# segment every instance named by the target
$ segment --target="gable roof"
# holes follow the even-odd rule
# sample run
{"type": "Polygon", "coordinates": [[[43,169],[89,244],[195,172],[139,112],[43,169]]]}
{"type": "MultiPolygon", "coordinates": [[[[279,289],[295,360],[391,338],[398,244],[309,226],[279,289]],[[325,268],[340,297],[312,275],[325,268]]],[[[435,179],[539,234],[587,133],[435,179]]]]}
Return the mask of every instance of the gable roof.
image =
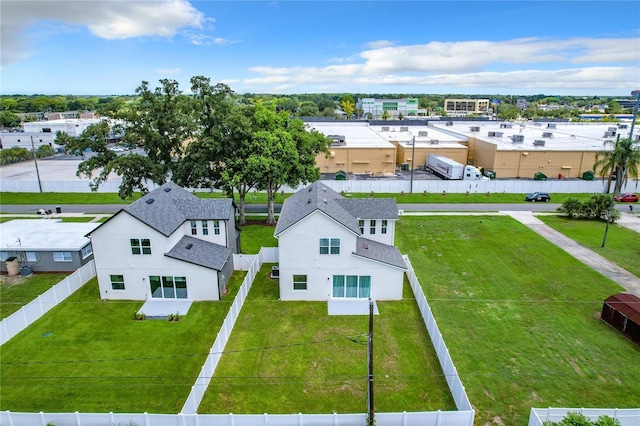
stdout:
{"type": "Polygon", "coordinates": [[[403,269],[407,269],[406,264],[400,252],[396,247],[361,237],[358,237],[356,245],[356,250],[353,254],[357,256],[387,264],[403,269]]]}
{"type": "Polygon", "coordinates": [[[221,271],[232,252],[230,248],[213,243],[188,236],[184,236],[179,240],[177,244],[173,246],[169,252],[165,253],[165,256],[190,263],[219,271],[221,271]]]}
{"type": "Polygon", "coordinates": [[[312,213],[319,210],[357,235],[361,235],[357,220],[361,218],[390,219],[398,219],[395,199],[346,199],[338,193],[320,182],[315,182],[294,194],[284,202],[275,231],[276,236],[312,213]]]}
{"type": "Polygon", "coordinates": [[[170,235],[187,220],[227,220],[231,216],[232,208],[232,199],[200,199],[174,183],[170,182],[161,186],[122,209],[152,228],[166,236],[170,235]]]}

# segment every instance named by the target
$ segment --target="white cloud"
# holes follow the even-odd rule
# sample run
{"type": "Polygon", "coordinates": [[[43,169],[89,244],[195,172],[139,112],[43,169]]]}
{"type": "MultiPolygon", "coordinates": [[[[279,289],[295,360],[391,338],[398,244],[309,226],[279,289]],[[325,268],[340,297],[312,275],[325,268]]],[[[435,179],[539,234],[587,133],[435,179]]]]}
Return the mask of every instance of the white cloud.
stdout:
{"type": "MultiPolygon", "coordinates": [[[[251,85],[312,85],[343,84],[373,87],[382,85],[443,86],[478,88],[486,87],[558,89],[569,88],[620,89],[636,86],[640,76],[640,53],[638,38],[599,39],[579,38],[560,40],[529,38],[498,42],[482,41],[450,42],[432,42],[420,45],[381,47],[360,52],[358,62],[346,64],[333,57],[334,64],[323,67],[284,67],[258,66],[250,68],[258,77],[244,79],[243,83],[251,85]]],[[[381,46],[385,43],[373,42],[381,46]]]]}
{"type": "Polygon", "coordinates": [[[72,25],[86,28],[95,36],[110,40],[149,36],[172,38],[182,28],[189,27],[201,29],[207,24],[207,18],[186,0],[168,0],[146,1],[133,0],[121,1],[59,1],[49,0],[37,1],[3,0],[1,20],[2,54],[1,62],[3,66],[23,60],[34,52],[29,48],[31,40],[25,35],[28,28],[40,22],[56,22],[62,25],[72,25]]]}
{"type": "Polygon", "coordinates": [[[174,68],[176,69],[156,69],[156,71],[158,74],[169,75],[177,75],[181,73],[181,70],[178,68],[174,68]]]}
{"type": "Polygon", "coordinates": [[[217,37],[211,36],[203,33],[187,32],[184,34],[189,38],[191,43],[198,46],[215,45],[225,45],[237,43],[238,41],[217,37]]]}
{"type": "Polygon", "coordinates": [[[376,41],[372,41],[367,43],[366,42],[364,46],[369,49],[377,49],[389,47],[393,46],[395,43],[388,40],[378,40],[376,41]]]}

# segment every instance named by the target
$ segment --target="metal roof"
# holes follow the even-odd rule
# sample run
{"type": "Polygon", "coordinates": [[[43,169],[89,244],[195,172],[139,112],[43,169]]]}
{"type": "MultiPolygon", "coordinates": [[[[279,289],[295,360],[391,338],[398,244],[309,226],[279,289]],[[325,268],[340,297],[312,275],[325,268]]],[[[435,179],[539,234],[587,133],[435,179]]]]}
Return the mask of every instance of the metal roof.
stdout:
{"type": "Polygon", "coordinates": [[[213,243],[188,236],[184,236],[178,242],[169,252],[165,253],[165,256],[190,263],[219,271],[221,271],[232,252],[230,248],[213,243]]]}
{"type": "Polygon", "coordinates": [[[42,219],[24,220],[13,220],[0,224],[1,250],[6,251],[48,251],[57,250],[78,251],[91,241],[85,236],[99,226],[99,223],[65,223],[58,219],[42,219]]]}
{"type": "Polygon", "coordinates": [[[603,302],[617,311],[621,313],[636,324],[640,325],[640,298],[632,294],[621,293],[610,296],[603,302]]]}

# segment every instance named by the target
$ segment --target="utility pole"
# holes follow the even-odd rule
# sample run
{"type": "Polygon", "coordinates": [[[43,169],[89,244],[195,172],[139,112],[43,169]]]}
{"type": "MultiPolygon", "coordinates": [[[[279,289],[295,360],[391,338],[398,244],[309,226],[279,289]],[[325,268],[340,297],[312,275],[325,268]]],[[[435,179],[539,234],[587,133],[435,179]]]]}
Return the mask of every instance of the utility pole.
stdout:
{"type": "Polygon", "coordinates": [[[42,193],[42,188],[37,161],[37,157],[33,139],[33,136],[31,136],[32,152],[33,158],[34,160],[37,177],[39,189],[39,192],[42,193]]]}
{"type": "Polygon", "coordinates": [[[412,141],[412,151],[411,164],[410,183],[410,194],[414,193],[413,192],[413,180],[414,168],[415,160],[414,162],[415,150],[415,136],[413,136],[412,141]]]}
{"type": "MultiPolygon", "coordinates": [[[[614,198],[618,190],[618,185],[622,183],[623,176],[618,176],[618,170],[614,170],[616,171],[616,181],[614,184],[614,192],[611,196],[611,200],[607,214],[607,218],[604,236],[602,241],[601,248],[605,247],[608,231],[609,225],[611,221],[612,211],[614,207],[614,198]]],[[[618,133],[614,150],[617,151],[620,138],[620,134],[618,133]]],[[[612,169],[609,174],[611,174],[615,171],[612,169]]]]}
{"type": "Polygon", "coordinates": [[[368,426],[375,426],[374,413],[374,392],[373,359],[373,323],[374,303],[369,297],[369,329],[368,352],[368,417],[367,422],[368,426]]]}

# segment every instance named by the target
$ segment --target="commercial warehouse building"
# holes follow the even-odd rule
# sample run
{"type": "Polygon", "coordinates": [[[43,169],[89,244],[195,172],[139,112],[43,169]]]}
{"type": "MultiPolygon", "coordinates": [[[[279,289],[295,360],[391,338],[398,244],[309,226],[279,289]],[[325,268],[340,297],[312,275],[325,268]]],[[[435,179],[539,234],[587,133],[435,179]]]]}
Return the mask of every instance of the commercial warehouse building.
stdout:
{"type": "Polygon", "coordinates": [[[614,141],[619,134],[623,138],[629,136],[629,124],[554,123],[516,123],[493,121],[431,121],[427,124],[416,126],[417,122],[378,125],[365,122],[332,121],[307,124],[334,140],[328,157],[321,153],[315,160],[322,173],[334,173],[341,170],[348,173],[382,176],[392,174],[402,166],[418,168],[425,165],[428,154],[442,155],[463,164],[468,164],[494,171],[497,178],[533,178],[538,172],[550,178],[582,178],[585,172],[592,171],[597,153],[613,147],[605,145],[605,141],[614,141]]]}
{"type": "Polygon", "coordinates": [[[495,171],[498,178],[533,178],[536,173],[542,173],[550,178],[581,178],[585,172],[593,170],[596,154],[604,149],[612,149],[604,141],[614,141],[619,133],[622,138],[629,136],[629,126],[624,124],[548,123],[505,123],[489,121],[491,122],[456,122],[449,125],[439,123],[434,126],[467,136],[468,150],[467,163],[495,171]]]}

